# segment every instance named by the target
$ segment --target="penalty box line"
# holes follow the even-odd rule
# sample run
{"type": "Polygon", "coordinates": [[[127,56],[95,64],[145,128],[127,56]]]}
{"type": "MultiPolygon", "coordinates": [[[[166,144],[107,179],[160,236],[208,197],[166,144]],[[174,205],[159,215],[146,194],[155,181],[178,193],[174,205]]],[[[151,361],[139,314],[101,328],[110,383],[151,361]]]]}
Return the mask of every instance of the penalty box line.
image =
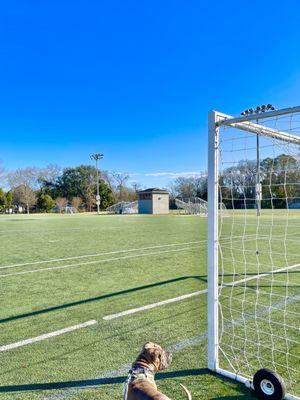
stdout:
{"type": "Polygon", "coordinates": [[[160,245],[137,248],[128,249],[106,252],[90,254],[85,255],[68,257],[60,258],[45,260],[28,262],[24,263],[20,263],[5,265],[0,266],[0,269],[4,269],[21,267],[31,265],[36,265],[49,263],[56,262],[66,261],[94,257],[98,257],[106,255],[116,254],[123,253],[139,251],[148,250],[159,248],[178,246],[182,246],[191,244],[204,243],[208,240],[202,240],[200,241],[193,241],[189,242],[175,243],[160,245]]]}
{"type": "Polygon", "coordinates": [[[81,266],[97,264],[108,262],[115,261],[130,259],[144,257],[151,255],[153,256],[168,253],[184,251],[194,249],[200,249],[199,245],[197,246],[193,246],[185,247],[178,249],[165,250],[161,251],[144,253],[145,254],[139,254],[113,258],[103,259],[81,263],[74,264],[70,264],[59,266],[54,267],[42,268],[6,274],[1,274],[0,277],[6,277],[20,275],[25,275],[30,273],[34,273],[47,271],[63,269],[81,267],[81,266]]]}
{"type": "MultiPolygon", "coordinates": [[[[196,244],[207,243],[207,239],[202,240],[186,242],[165,244],[161,245],[152,246],[136,248],[119,250],[112,251],[99,253],[89,254],[84,255],[67,257],[52,259],[28,262],[24,263],[20,263],[4,265],[0,265],[0,269],[5,269],[14,268],[32,265],[38,265],[43,264],[60,262],[64,261],[77,260],[87,258],[99,257],[107,255],[126,253],[146,250],[150,250],[158,248],[173,247],[189,245],[196,244]]],[[[251,237],[257,234],[250,234],[252,235],[240,236],[233,236],[225,239],[230,243],[230,239],[234,239],[247,237],[246,241],[247,240],[251,240],[251,237]]]]}
{"type": "Polygon", "coordinates": [[[45,340],[49,338],[55,337],[81,329],[97,324],[97,320],[89,320],[89,321],[79,324],[48,333],[35,337],[23,340],[13,343],[5,345],[0,346],[0,352],[4,352],[13,349],[21,347],[27,345],[45,340]]]}
{"type": "MultiPolygon", "coordinates": [[[[180,301],[203,294],[205,294],[208,292],[208,288],[203,290],[194,292],[184,295],[154,303],[139,307],[131,309],[126,310],[115,314],[105,315],[102,319],[107,321],[122,317],[122,316],[129,315],[148,310],[168,304],[180,301]]],[[[291,266],[280,268],[279,269],[256,275],[227,283],[223,283],[223,287],[229,287],[236,286],[242,283],[261,278],[270,275],[278,273],[292,269],[300,266],[300,263],[291,266]]]]}

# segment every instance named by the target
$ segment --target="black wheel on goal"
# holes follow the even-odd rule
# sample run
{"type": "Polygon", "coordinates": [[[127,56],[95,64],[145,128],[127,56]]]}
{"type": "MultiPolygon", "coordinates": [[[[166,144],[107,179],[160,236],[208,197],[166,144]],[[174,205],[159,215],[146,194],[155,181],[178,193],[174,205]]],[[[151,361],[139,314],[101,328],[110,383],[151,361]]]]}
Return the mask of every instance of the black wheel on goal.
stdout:
{"type": "Polygon", "coordinates": [[[283,380],[280,375],[273,371],[264,367],[263,369],[258,370],[255,374],[253,379],[253,383],[254,389],[256,393],[261,399],[276,400],[283,400],[286,393],[286,389],[285,384],[283,380]]]}

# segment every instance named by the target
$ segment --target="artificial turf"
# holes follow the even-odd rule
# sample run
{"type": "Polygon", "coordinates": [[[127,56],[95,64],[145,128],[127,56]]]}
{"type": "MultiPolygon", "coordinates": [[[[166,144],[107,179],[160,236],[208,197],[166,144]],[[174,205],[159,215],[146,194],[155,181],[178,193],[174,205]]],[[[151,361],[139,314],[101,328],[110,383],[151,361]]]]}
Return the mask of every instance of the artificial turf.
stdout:
{"type": "MultiPolygon", "coordinates": [[[[165,216],[119,215],[50,215],[0,216],[0,277],[1,281],[0,346],[44,334],[93,319],[98,321],[97,325],[19,348],[0,353],[0,395],[2,399],[99,399],[103,400],[121,399],[123,385],[129,365],[135,358],[144,342],[154,341],[174,351],[173,361],[170,369],[158,375],[158,384],[161,390],[174,400],[185,398],[179,382],[185,384],[191,391],[194,399],[249,399],[254,397],[243,385],[215,376],[206,370],[207,362],[207,309],[206,294],[109,321],[102,320],[103,316],[178,296],[207,288],[206,238],[207,219],[196,216],[170,215],[165,216]]],[[[232,236],[230,216],[223,232],[228,237],[232,236]]],[[[249,224],[249,234],[257,233],[249,224]]],[[[250,242],[249,249],[255,249],[255,243],[250,242]]],[[[270,225],[266,215],[265,228],[270,225]]],[[[267,256],[261,255],[262,259],[267,263],[267,256]]],[[[297,283],[297,277],[293,277],[293,283],[297,283]]],[[[258,255],[249,254],[250,259],[258,255]]]]}

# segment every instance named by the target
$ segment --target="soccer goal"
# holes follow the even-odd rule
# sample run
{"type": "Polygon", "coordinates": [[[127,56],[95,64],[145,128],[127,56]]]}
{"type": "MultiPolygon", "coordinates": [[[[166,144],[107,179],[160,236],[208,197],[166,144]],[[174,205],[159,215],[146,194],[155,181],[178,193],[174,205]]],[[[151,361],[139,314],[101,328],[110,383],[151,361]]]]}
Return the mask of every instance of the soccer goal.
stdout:
{"type": "Polygon", "coordinates": [[[252,110],[246,115],[236,118],[213,110],[209,114],[208,179],[208,367],[215,372],[243,383],[255,389],[264,399],[300,399],[300,188],[300,106],[281,110],[265,111],[265,107],[258,108],[257,114],[252,110]],[[226,207],[226,219],[220,210],[219,203],[226,207]]]}

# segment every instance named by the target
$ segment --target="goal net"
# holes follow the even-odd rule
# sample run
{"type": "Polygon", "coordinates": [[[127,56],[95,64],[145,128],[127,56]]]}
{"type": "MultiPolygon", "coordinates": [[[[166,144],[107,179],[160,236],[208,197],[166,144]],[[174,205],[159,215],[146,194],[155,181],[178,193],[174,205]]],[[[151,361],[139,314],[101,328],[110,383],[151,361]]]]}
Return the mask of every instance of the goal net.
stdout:
{"type": "Polygon", "coordinates": [[[208,366],[212,370],[250,386],[254,375],[260,368],[268,368],[280,374],[286,385],[289,399],[300,399],[300,323],[300,127],[300,107],[271,111],[236,118],[217,112],[209,112],[208,234],[208,366]],[[220,210],[219,203],[226,207],[226,219],[220,210]]]}

